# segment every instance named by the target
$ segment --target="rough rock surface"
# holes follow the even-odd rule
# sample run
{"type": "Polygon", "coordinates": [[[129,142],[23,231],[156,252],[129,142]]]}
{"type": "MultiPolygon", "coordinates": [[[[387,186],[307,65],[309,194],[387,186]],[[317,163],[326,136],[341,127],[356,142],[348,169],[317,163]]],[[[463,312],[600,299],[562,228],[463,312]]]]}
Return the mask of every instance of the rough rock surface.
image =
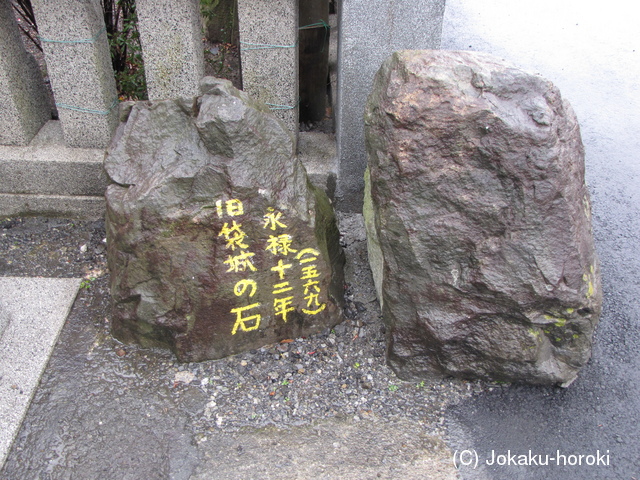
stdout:
{"type": "Polygon", "coordinates": [[[602,306],[599,270],[592,239],[589,197],[584,178],[584,153],[576,116],[550,81],[523,72],[486,55],[467,52],[405,51],[392,54],[377,74],[365,114],[370,181],[366,212],[372,246],[380,250],[383,265],[372,265],[383,301],[383,314],[388,325],[388,361],[401,378],[420,378],[436,372],[462,377],[568,385],[590,357],[592,336],[602,306]]]}
{"type": "Polygon", "coordinates": [[[135,104],[124,123],[119,126],[105,161],[105,169],[113,183],[106,192],[108,255],[113,303],[112,334],[126,342],[169,346],[183,362],[219,358],[288,338],[305,336],[341,322],[343,291],[343,258],[333,210],[325,194],[311,185],[302,165],[294,156],[294,139],[268,110],[225,81],[208,77],[203,80],[201,97],[135,104]]]}

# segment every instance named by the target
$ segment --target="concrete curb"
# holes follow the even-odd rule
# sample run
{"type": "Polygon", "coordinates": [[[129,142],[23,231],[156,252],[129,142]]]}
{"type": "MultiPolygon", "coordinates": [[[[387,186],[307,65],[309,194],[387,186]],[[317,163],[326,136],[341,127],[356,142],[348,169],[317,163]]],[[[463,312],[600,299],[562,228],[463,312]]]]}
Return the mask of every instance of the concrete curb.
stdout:
{"type": "Polygon", "coordinates": [[[337,155],[336,150],[335,135],[318,132],[300,132],[298,140],[298,157],[305,167],[310,180],[313,185],[325,191],[333,201],[335,189],[337,172],[337,155]]]}
{"type": "Polygon", "coordinates": [[[81,279],[71,278],[34,278],[0,277],[0,315],[11,320],[5,324],[4,331],[0,337],[0,426],[0,469],[4,463],[6,456],[17,433],[62,327],[76,297],[81,279]]]}
{"type": "Polygon", "coordinates": [[[103,166],[104,149],[76,148],[67,147],[64,141],[62,127],[59,121],[48,121],[27,147],[0,146],[0,217],[36,215],[75,218],[80,219],[96,219],[104,216],[105,204],[103,196],[108,182],[103,166]]]}
{"type": "Polygon", "coordinates": [[[105,217],[106,204],[103,197],[89,196],[32,195],[24,194],[0,194],[0,217],[25,216],[34,216],[57,217],[87,220],[94,220],[105,217]]]}
{"type": "Polygon", "coordinates": [[[102,196],[107,186],[107,179],[103,166],[105,149],[70,148],[65,145],[62,134],[62,127],[59,121],[49,121],[27,147],[0,146],[0,193],[102,196]]]}

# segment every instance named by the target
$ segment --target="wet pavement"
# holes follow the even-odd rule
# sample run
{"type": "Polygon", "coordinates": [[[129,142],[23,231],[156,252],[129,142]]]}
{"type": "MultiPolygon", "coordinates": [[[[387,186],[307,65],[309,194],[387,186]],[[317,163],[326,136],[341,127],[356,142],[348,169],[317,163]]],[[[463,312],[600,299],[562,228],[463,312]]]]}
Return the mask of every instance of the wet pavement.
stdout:
{"type": "Polygon", "coordinates": [[[51,275],[86,277],[0,475],[1,479],[196,479],[343,478],[347,479],[390,478],[425,479],[455,479],[450,452],[443,440],[444,413],[447,406],[484,389],[483,383],[444,379],[415,383],[399,381],[384,363],[384,331],[367,262],[363,220],[360,215],[342,216],[343,242],[347,256],[346,279],[347,320],[330,331],[306,338],[295,339],[217,361],[179,364],[169,352],[121,344],[110,336],[108,282],[103,247],[104,225],[100,223],[32,219],[0,222],[0,251],[4,252],[0,275],[47,272],[51,275]]]}
{"type": "Polygon", "coordinates": [[[553,81],[573,106],[580,122],[586,153],[586,174],[591,196],[594,234],[601,263],[604,295],[602,316],[596,333],[592,359],[569,389],[505,386],[479,395],[450,408],[447,414],[448,443],[454,451],[465,452],[464,462],[473,464],[460,470],[463,479],[640,479],[640,396],[640,254],[640,137],[640,36],[636,20],[640,13],[639,5],[626,1],[601,2],[563,1],[518,2],[481,0],[447,0],[442,48],[479,50],[494,54],[526,70],[536,72],[553,81]]]}

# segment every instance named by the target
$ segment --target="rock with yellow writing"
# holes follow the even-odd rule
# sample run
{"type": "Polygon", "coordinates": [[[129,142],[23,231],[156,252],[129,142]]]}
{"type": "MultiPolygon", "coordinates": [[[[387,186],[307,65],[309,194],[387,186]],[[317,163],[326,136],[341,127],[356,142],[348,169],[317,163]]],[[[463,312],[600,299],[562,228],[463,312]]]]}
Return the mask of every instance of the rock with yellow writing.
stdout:
{"type": "Polygon", "coordinates": [[[169,346],[182,362],[219,358],[288,338],[295,338],[317,332],[341,322],[343,294],[343,258],[333,209],[325,193],[312,186],[300,161],[294,155],[294,141],[284,126],[263,106],[222,80],[204,78],[201,97],[135,104],[117,131],[104,163],[112,183],[106,192],[108,252],[113,308],[112,333],[119,339],[148,346],[169,346]]]}
{"type": "Polygon", "coordinates": [[[437,373],[461,377],[546,384],[568,385],[590,357],[593,333],[601,310],[601,287],[591,228],[589,196],[584,178],[584,154],[577,120],[570,106],[549,81],[514,68],[486,55],[468,52],[404,51],[393,54],[378,71],[366,110],[365,122],[369,164],[365,213],[374,271],[388,332],[388,361],[401,378],[419,378],[437,373]]]}

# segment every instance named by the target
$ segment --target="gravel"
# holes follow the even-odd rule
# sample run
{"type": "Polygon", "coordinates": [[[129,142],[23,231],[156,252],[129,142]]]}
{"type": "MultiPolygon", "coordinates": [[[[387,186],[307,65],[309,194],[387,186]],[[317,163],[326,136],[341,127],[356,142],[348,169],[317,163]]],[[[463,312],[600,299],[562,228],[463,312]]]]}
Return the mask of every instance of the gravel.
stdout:
{"type": "Polygon", "coordinates": [[[88,419],[104,417],[105,423],[122,422],[121,428],[127,428],[127,415],[106,417],[109,404],[128,401],[131,409],[146,411],[150,421],[158,425],[166,418],[187,412],[189,433],[196,445],[209,439],[213,431],[238,432],[250,427],[294,428],[332,419],[383,422],[408,421],[429,435],[443,435],[445,408],[486,389],[501,388],[484,383],[442,378],[413,382],[400,381],[385,363],[385,327],[379,311],[367,256],[362,215],[340,215],[340,224],[347,261],[345,272],[346,320],[334,328],[306,338],[293,338],[252,351],[215,361],[181,364],[167,351],[122,344],[110,337],[109,330],[108,272],[106,267],[104,221],[88,222],[38,218],[0,220],[0,275],[68,277],[81,276],[85,279],[75,305],[16,442],[6,469],[11,472],[27,471],[38,452],[51,449],[56,437],[51,429],[52,415],[69,419],[81,415],[73,429],[85,432],[97,427],[88,419]],[[72,407],[66,404],[73,401],[82,406],[72,407]]]}
{"type": "Polygon", "coordinates": [[[97,278],[106,275],[106,235],[103,221],[90,222],[43,218],[11,218],[0,220],[0,276],[23,276],[67,278],[75,277],[97,278]]]}

